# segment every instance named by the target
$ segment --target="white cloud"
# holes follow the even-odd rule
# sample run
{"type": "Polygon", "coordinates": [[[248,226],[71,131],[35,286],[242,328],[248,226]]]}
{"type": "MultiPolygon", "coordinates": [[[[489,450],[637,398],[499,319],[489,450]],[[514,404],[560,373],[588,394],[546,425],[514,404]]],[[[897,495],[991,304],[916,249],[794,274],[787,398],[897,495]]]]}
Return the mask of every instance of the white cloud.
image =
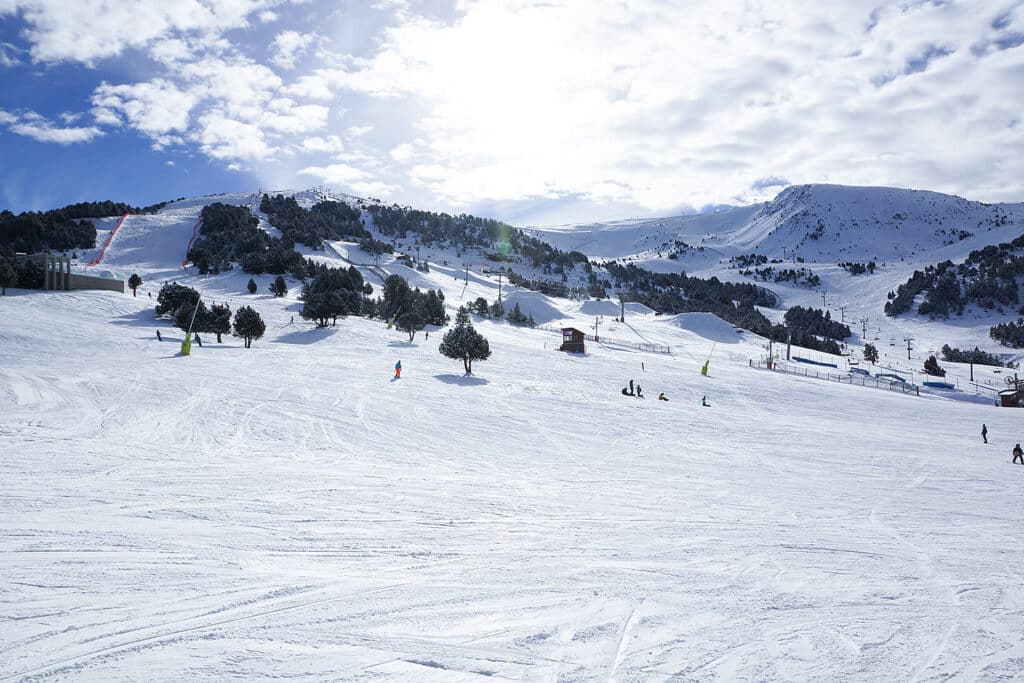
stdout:
{"type": "Polygon", "coordinates": [[[232,118],[223,110],[215,109],[200,116],[200,127],[193,137],[199,142],[204,153],[213,158],[227,160],[261,160],[270,157],[273,151],[263,132],[257,125],[232,118]]]}
{"type": "MultiPolygon", "coordinates": [[[[764,4],[733,0],[685,3],[557,0],[464,1],[454,23],[410,17],[385,30],[377,53],[334,70],[332,84],[374,98],[405,98],[399,107],[424,140],[408,177],[450,201],[519,200],[572,195],[605,202],[634,202],[653,210],[763,199],[778,189],[756,184],[759,179],[779,174],[794,182],[824,181],[918,186],[963,193],[969,184],[980,196],[1000,194],[1008,176],[1024,173],[1024,142],[1008,126],[1019,117],[1012,104],[1024,98],[1024,47],[1010,47],[1023,19],[1015,12],[999,23],[1000,6],[969,3],[913,3],[885,6],[876,13],[868,2],[809,4],[792,1],[764,4]]],[[[393,161],[409,164],[404,148],[393,161]]]]}
{"type": "Polygon", "coordinates": [[[403,143],[396,146],[390,150],[389,155],[394,161],[402,163],[409,161],[413,156],[415,152],[415,149],[411,144],[403,143]]]}
{"type": "Polygon", "coordinates": [[[303,140],[301,145],[303,150],[310,152],[322,152],[337,153],[343,151],[344,147],[341,139],[336,135],[330,135],[323,137],[310,137],[303,140]]]}
{"type": "Polygon", "coordinates": [[[302,34],[292,30],[287,30],[277,35],[272,45],[274,52],[271,61],[278,66],[284,69],[294,69],[298,61],[317,37],[311,34],[302,34]]]}
{"type": "Polygon", "coordinates": [[[44,117],[33,111],[25,111],[14,113],[0,110],[0,125],[6,125],[12,133],[28,137],[40,142],[61,144],[65,145],[88,142],[103,135],[102,131],[95,126],[79,127],[60,127],[44,117]]]}
{"type": "Polygon", "coordinates": [[[0,16],[20,10],[27,27],[25,37],[32,43],[31,52],[33,60],[48,62],[76,61],[91,64],[98,60],[115,56],[131,48],[143,48],[157,40],[172,36],[208,34],[246,26],[249,16],[274,4],[269,0],[141,0],[129,2],[111,2],[107,0],[18,0],[0,5],[0,16]]]}
{"type": "Polygon", "coordinates": [[[329,185],[348,186],[355,182],[366,181],[370,176],[364,171],[347,164],[338,163],[325,166],[312,166],[301,169],[298,174],[314,177],[329,185]]]}
{"type": "Polygon", "coordinates": [[[18,56],[21,52],[17,47],[12,44],[4,42],[0,42],[0,67],[12,67],[21,64],[21,61],[18,56]]]}
{"type": "Polygon", "coordinates": [[[60,126],[38,115],[8,114],[0,123],[19,134],[67,143],[95,138],[106,127],[129,127],[161,147],[190,144],[215,159],[269,175],[301,174],[383,194],[404,184],[429,204],[558,199],[641,206],[651,210],[762,200],[778,190],[767,178],[926,187],[990,200],[1019,199],[1024,159],[1020,106],[1024,92],[1024,11],[1012,4],[945,2],[870,3],[866,0],[812,5],[794,0],[696,0],[687,3],[641,0],[458,0],[448,15],[437,4],[389,0],[339,5],[323,0],[297,14],[282,0],[78,0],[0,0],[0,23],[16,12],[25,23],[25,50],[0,42],[0,67],[27,61],[97,63],[135,49],[116,73],[140,74],[121,83],[100,82],[92,95],[92,126],[70,117],[60,126]],[[363,52],[339,54],[342,45],[358,45],[363,52]]]}
{"type": "Polygon", "coordinates": [[[194,93],[180,88],[164,79],[155,79],[154,81],[125,85],[112,85],[104,83],[97,87],[92,96],[93,114],[97,121],[106,124],[120,121],[121,116],[133,127],[162,146],[170,142],[169,134],[187,132],[190,121],[189,115],[200,99],[194,93]]]}

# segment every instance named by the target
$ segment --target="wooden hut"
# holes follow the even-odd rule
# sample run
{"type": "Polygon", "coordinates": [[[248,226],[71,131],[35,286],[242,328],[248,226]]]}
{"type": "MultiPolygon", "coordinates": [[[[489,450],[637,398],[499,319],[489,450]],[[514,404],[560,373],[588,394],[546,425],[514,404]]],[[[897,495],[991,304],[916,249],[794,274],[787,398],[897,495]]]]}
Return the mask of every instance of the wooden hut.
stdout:
{"type": "Polygon", "coordinates": [[[563,342],[558,350],[580,353],[585,353],[585,333],[575,328],[568,327],[562,328],[563,342]]]}

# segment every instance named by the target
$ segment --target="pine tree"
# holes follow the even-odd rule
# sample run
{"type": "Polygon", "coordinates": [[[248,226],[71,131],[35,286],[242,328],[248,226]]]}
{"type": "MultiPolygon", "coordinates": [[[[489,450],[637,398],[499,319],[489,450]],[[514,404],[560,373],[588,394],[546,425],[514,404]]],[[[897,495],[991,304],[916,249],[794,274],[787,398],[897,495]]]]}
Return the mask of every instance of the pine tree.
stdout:
{"type": "Polygon", "coordinates": [[[510,322],[517,325],[522,325],[526,324],[528,320],[527,316],[522,313],[518,302],[516,302],[507,317],[510,322]]]}
{"type": "Polygon", "coordinates": [[[18,277],[17,273],[11,264],[0,255],[0,291],[6,296],[6,288],[11,287],[15,287],[18,283],[18,277]]]}
{"type": "Polygon", "coordinates": [[[261,338],[265,332],[266,326],[259,314],[252,308],[248,306],[243,306],[236,312],[234,322],[234,335],[244,338],[245,348],[251,348],[252,341],[261,338]]]}
{"type": "Polygon", "coordinates": [[[206,332],[209,325],[209,312],[204,302],[200,301],[198,303],[186,302],[181,305],[175,313],[174,318],[174,326],[186,332],[190,330],[197,332],[206,332]]]}
{"type": "Polygon", "coordinates": [[[439,347],[440,353],[447,357],[463,361],[466,374],[472,374],[472,361],[477,360],[482,361],[490,357],[490,351],[487,339],[475,331],[470,319],[468,310],[464,306],[459,308],[456,318],[455,327],[446,333],[439,347]]]}
{"type": "Polygon", "coordinates": [[[328,301],[329,293],[320,292],[306,294],[304,300],[303,307],[300,312],[300,316],[306,320],[312,320],[316,322],[317,327],[322,328],[327,326],[327,319],[331,317],[330,312],[330,306],[328,301]]]}
{"type": "Polygon", "coordinates": [[[231,329],[231,319],[232,313],[230,307],[226,304],[215,304],[211,307],[209,315],[209,331],[216,334],[217,343],[222,343],[222,334],[230,333],[231,329]]]}
{"type": "Polygon", "coordinates": [[[284,297],[287,293],[288,289],[286,281],[282,275],[278,275],[268,289],[277,297],[284,297]]]}
{"type": "Polygon", "coordinates": [[[410,344],[413,340],[417,331],[424,329],[425,325],[423,318],[416,311],[412,311],[399,315],[395,325],[399,330],[408,334],[410,344]]]}
{"type": "Polygon", "coordinates": [[[487,317],[489,314],[489,307],[486,299],[482,297],[478,297],[472,304],[472,311],[473,313],[482,317],[487,317]]]}
{"type": "Polygon", "coordinates": [[[504,308],[499,300],[496,300],[490,307],[490,317],[497,319],[503,318],[504,314],[504,308]]]}
{"type": "Polygon", "coordinates": [[[174,283],[169,283],[162,286],[157,298],[158,303],[155,309],[155,314],[159,317],[169,314],[176,314],[181,305],[187,303],[194,307],[199,300],[199,293],[190,287],[185,286],[174,283]]]}
{"type": "Polygon", "coordinates": [[[247,284],[247,289],[250,294],[256,293],[258,287],[254,280],[250,278],[247,284]]]}
{"type": "Polygon", "coordinates": [[[143,284],[143,280],[137,273],[133,273],[130,277],[128,281],[128,286],[132,289],[133,297],[137,296],[137,288],[143,284]]]}
{"type": "Polygon", "coordinates": [[[924,372],[931,376],[945,377],[946,372],[944,369],[940,367],[935,356],[931,356],[924,362],[924,372]]]}
{"type": "Polygon", "coordinates": [[[383,289],[383,317],[389,321],[409,309],[413,294],[406,280],[398,275],[390,275],[385,281],[383,289]]]}
{"type": "Polygon", "coordinates": [[[873,344],[869,343],[865,343],[864,348],[863,355],[865,360],[873,364],[877,362],[879,357],[878,350],[873,344]]]}

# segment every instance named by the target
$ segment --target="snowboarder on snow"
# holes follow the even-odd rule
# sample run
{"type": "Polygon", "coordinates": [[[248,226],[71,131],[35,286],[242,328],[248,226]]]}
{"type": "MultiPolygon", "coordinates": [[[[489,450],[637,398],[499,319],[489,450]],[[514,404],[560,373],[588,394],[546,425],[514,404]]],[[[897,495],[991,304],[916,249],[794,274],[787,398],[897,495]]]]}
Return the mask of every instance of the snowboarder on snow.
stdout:
{"type": "Polygon", "coordinates": [[[162,338],[160,330],[158,330],[157,329],[156,334],[158,341],[162,341],[162,338]]]}
{"type": "Polygon", "coordinates": [[[981,433],[983,439],[983,443],[987,444],[987,435],[988,431],[986,426],[983,422],[981,433]]]}
{"type": "Polygon", "coordinates": [[[195,339],[197,343],[200,348],[202,347],[202,344],[201,339],[198,333],[195,335],[195,339]]]}
{"type": "Polygon", "coordinates": [[[630,389],[626,387],[622,387],[624,388],[621,391],[622,395],[629,396],[634,396],[634,393],[630,391],[630,389]]]}
{"type": "Polygon", "coordinates": [[[707,407],[709,407],[709,403],[708,405],[706,398],[706,394],[705,396],[702,396],[702,406],[707,407]]]}
{"type": "Polygon", "coordinates": [[[640,385],[636,385],[636,397],[638,397],[643,398],[642,391],[640,385]]]}
{"type": "Polygon", "coordinates": [[[631,379],[629,383],[629,395],[634,395],[634,381],[631,379]]]}
{"type": "Polygon", "coordinates": [[[669,399],[665,396],[664,392],[660,392],[658,396],[658,400],[663,401],[668,401],[669,399]]]}
{"type": "Polygon", "coordinates": [[[1017,463],[1018,460],[1020,460],[1021,464],[1024,465],[1024,450],[1022,450],[1021,446],[1018,442],[1012,451],[1014,456],[1013,463],[1017,463]]]}
{"type": "Polygon", "coordinates": [[[400,360],[396,362],[395,367],[395,374],[394,379],[399,379],[401,375],[402,365],[401,367],[401,362],[400,360]]]}

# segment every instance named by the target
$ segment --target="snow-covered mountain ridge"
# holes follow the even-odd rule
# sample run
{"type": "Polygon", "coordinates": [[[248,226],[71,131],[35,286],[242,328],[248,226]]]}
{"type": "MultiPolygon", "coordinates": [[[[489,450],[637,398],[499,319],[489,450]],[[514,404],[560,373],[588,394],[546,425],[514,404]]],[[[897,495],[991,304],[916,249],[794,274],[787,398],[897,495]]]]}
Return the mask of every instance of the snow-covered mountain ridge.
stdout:
{"type": "Polygon", "coordinates": [[[708,214],[531,229],[532,233],[562,248],[574,249],[598,258],[648,257],[659,251],[668,252],[676,240],[704,249],[707,253],[687,259],[687,264],[698,269],[719,258],[754,252],[791,261],[795,256],[810,262],[908,260],[953,246],[942,255],[966,253],[979,244],[992,244],[1024,233],[1024,203],[989,204],[934,192],[893,188],[816,184],[787,187],[771,202],[708,214]]]}

